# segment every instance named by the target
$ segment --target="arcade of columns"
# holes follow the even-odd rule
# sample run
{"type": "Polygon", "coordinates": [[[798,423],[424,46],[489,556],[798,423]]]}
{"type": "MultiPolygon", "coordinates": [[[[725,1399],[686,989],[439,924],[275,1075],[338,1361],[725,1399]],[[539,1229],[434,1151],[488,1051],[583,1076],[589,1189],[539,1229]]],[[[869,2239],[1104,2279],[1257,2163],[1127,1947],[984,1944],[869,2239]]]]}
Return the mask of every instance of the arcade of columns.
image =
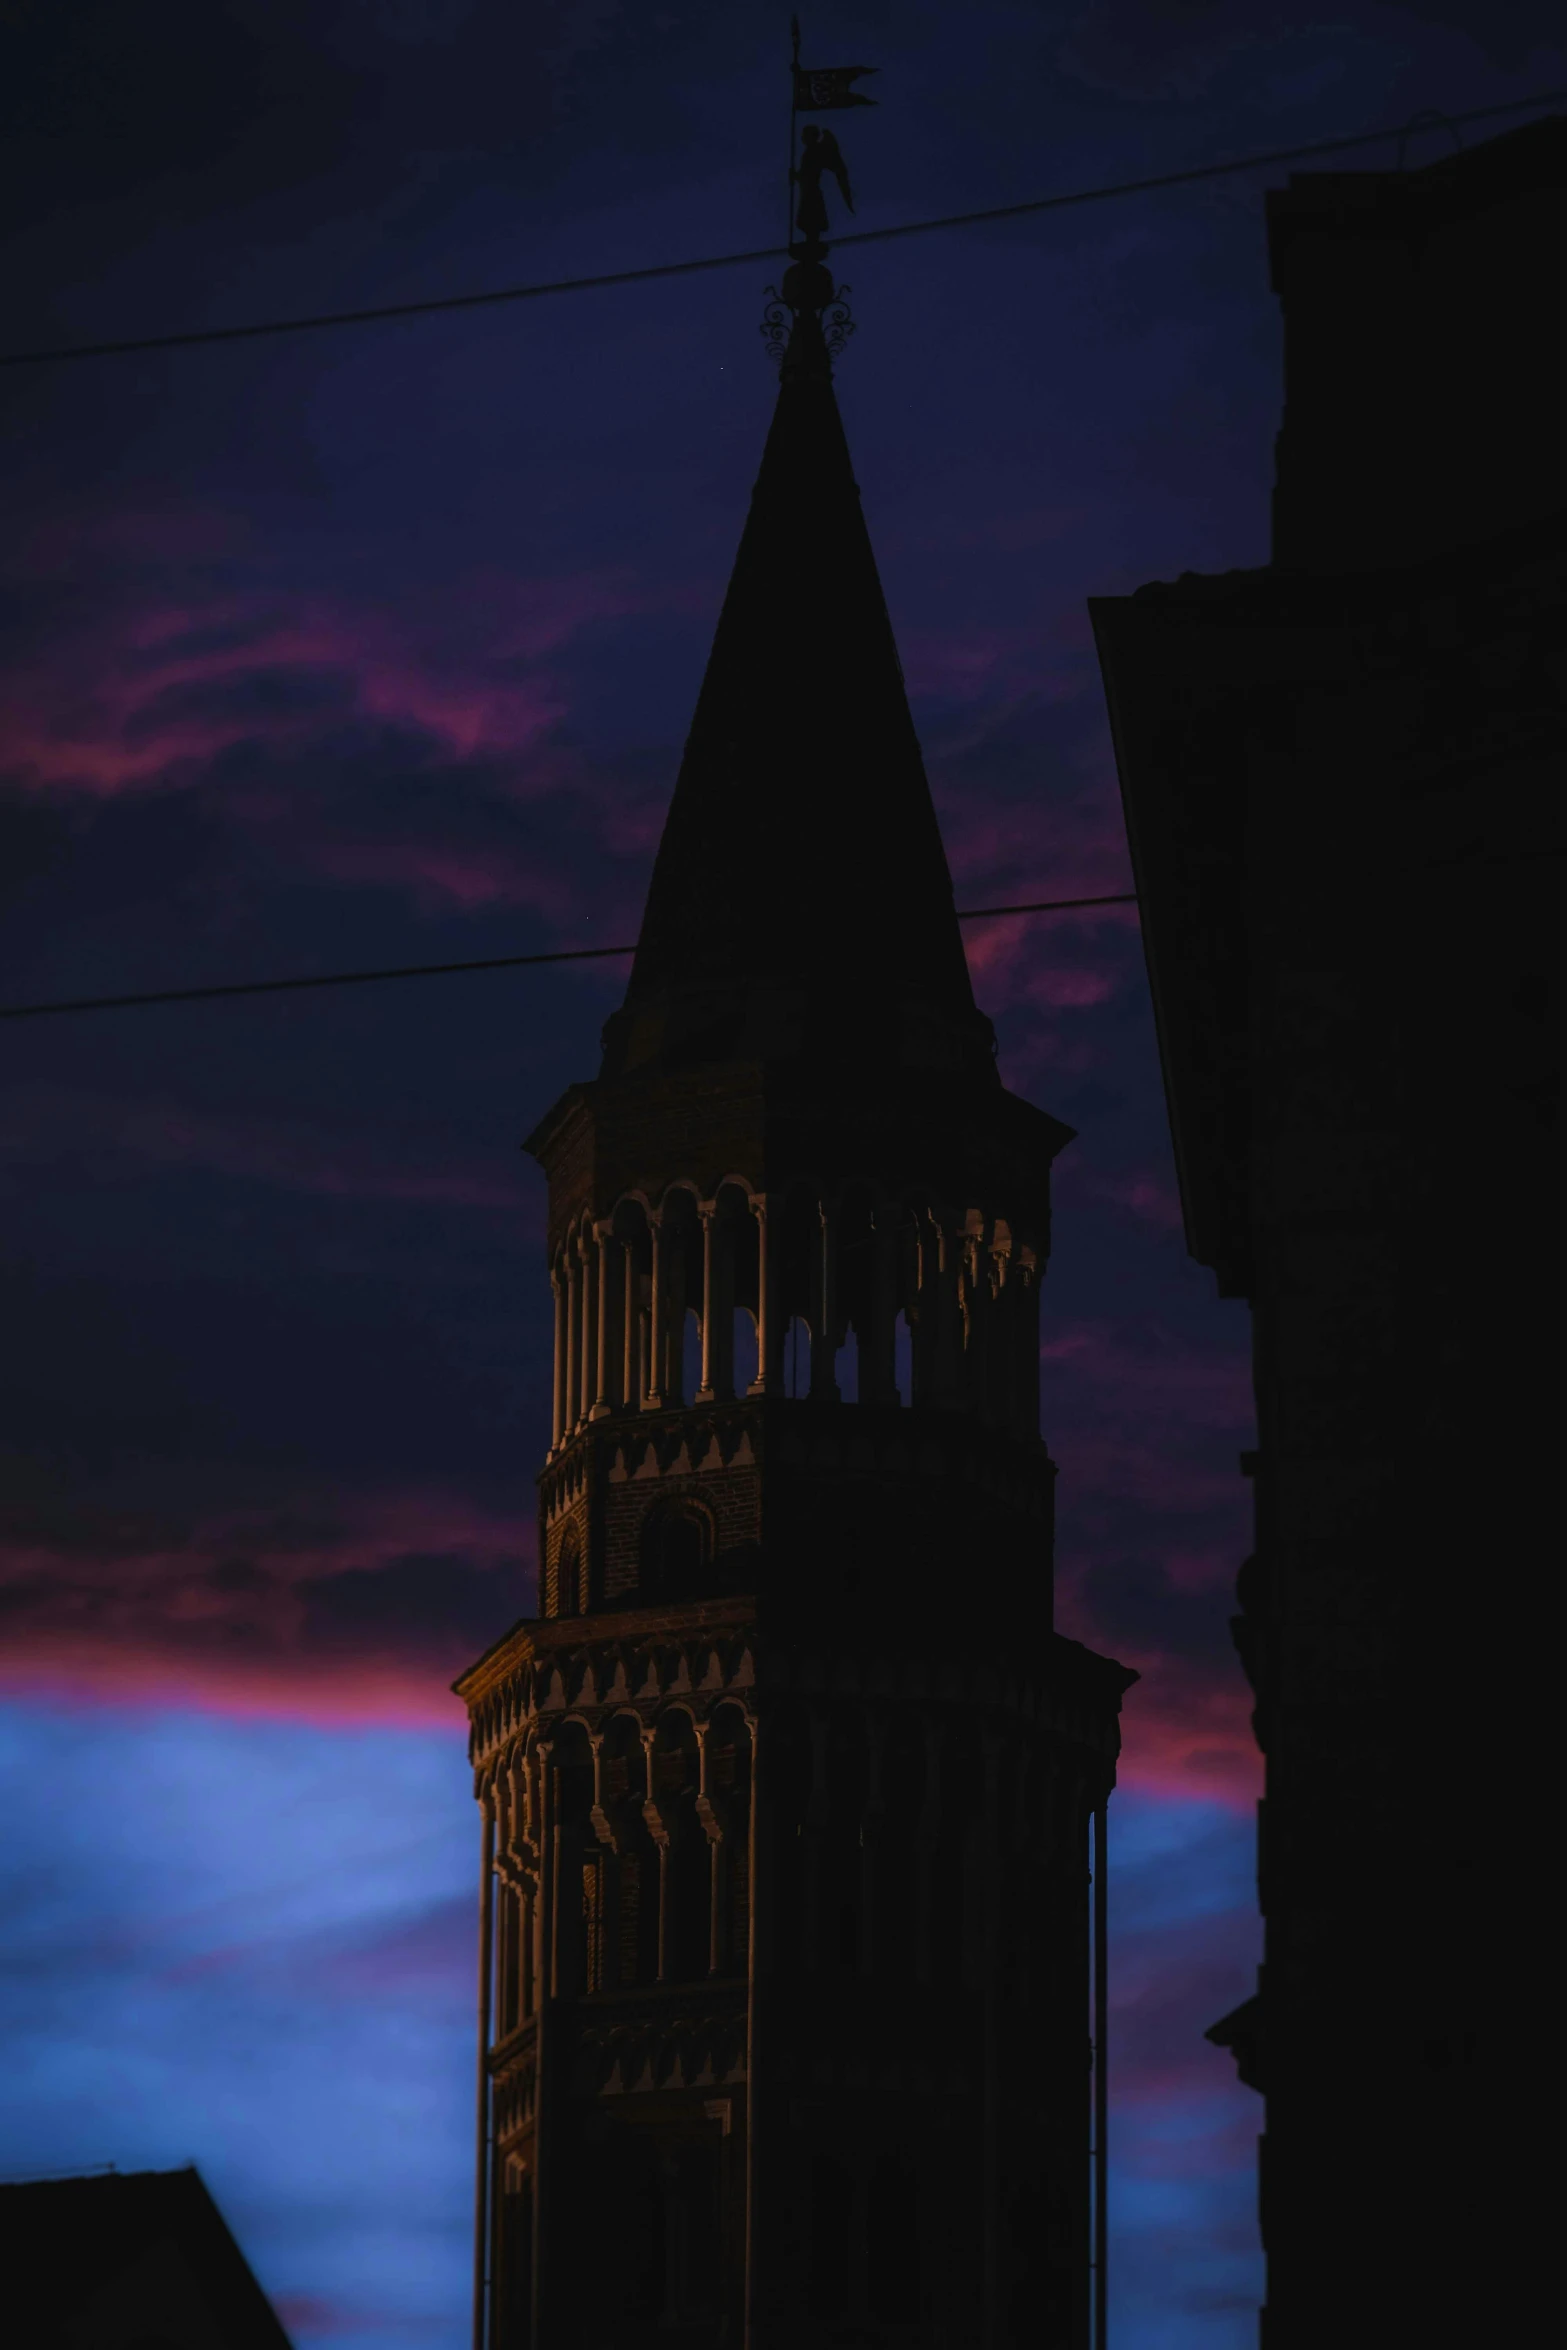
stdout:
{"type": "MultiPolygon", "coordinates": [[[[1051,1674],[1038,1654],[973,1644],[940,1668],[921,1661],[853,1674],[830,1650],[775,1660],[766,1722],[756,1708],[753,1601],[707,1603],[702,1621],[616,1628],[588,1644],[577,1627],[542,1625],[473,1706],[473,1750],[485,1831],[483,1931],[495,2006],[484,2019],[491,2194],[482,2259],[495,2291],[492,2343],[521,2346],[534,2332],[518,2302],[545,2251],[534,2184],[565,2095],[619,2114],[664,2166],[665,2225],[680,2230],[678,2157],[704,2134],[727,2185],[698,2232],[699,2265],[662,2286],[669,2321],[714,2321],[745,2267],[723,2244],[747,2209],[755,1990],[760,1974],[788,1993],[800,2036],[788,2078],[891,2094],[887,2130],[859,2128],[829,2152],[851,2198],[895,2149],[906,2098],[934,2113],[976,2091],[1002,2047],[1034,2074],[1026,2103],[1053,2077],[1049,2042],[1062,2037],[1069,2052],[1051,2134],[1082,2128],[1081,2037],[1041,2030],[1034,2003],[1039,1981],[1065,1992],[1046,1955],[1064,1933],[1074,1955],[1077,2034],[1087,2026],[1085,1835],[1114,1778],[1116,1728],[1099,1689],[1051,1674]],[[759,1759],[766,1765],[768,1860],[759,1853],[752,1790],[759,1759]],[[759,1863],[773,1873],[760,1915],[751,1897],[759,1863]],[[570,2033],[545,2028],[574,2012],[570,2033]],[[960,2023],[952,1996],[973,2002],[960,2023]]],[[[928,2252],[923,2290],[939,2298],[961,2287],[928,2252]]],[[[868,2246],[859,2292],[882,2290],[868,2246]]]]}
{"type": "Polygon", "coordinates": [[[562,1241],[551,1268],[554,1316],[551,1458],[585,1425],[618,1412],[649,1412],[734,1398],[734,1312],[750,1314],[759,1368],[744,1392],[755,1397],[785,1393],[785,1338],[796,1321],[809,1333],[809,1396],[816,1401],[838,1399],[837,1357],[851,1329],[858,1344],[858,1401],[964,1406],[1030,1440],[1038,1432],[1037,1256],[1029,1245],[1016,1243],[1006,1221],[973,1209],[954,1219],[922,1203],[790,1196],[779,1208],[736,1177],[704,1200],[693,1185],[672,1185],[655,1206],[642,1194],[626,1194],[607,1218],[583,1217],[562,1241]],[[700,1379],[693,1395],[683,1395],[683,1334],[690,1313],[700,1331],[700,1379]],[[909,1331],[913,1393],[900,1397],[896,1361],[899,1316],[909,1331]]]}

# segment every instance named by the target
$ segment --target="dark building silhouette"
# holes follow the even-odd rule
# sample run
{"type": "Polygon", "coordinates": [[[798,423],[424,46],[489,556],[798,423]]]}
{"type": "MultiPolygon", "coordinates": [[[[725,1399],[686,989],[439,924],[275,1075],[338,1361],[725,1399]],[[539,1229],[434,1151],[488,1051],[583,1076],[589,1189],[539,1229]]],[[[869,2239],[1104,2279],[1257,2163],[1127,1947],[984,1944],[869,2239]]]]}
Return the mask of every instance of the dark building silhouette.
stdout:
{"type": "Polygon", "coordinates": [[[1267,2101],[1260,2175],[1268,2350],[1317,2350],[1324,2343],[1518,2340],[1518,2300],[1544,2249],[1517,2220],[1525,2085],[1518,2071],[1546,1935],[1540,1854],[1529,1842],[1540,1750],[1519,1670],[1543,1553],[1559,1550],[1561,923],[1567,735],[1567,377],[1558,327],[1567,208],[1567,122],[1554,117],[1417,171],[1299,176],[1268,201],[1272,265],[1286,332],[1272,564],[1093,604],[1127,813],[1190,1249],[1252,1313],[1258,1424],[1254,1554],[1241,1569],[1235,1630],[1266,1764],[1257,1867],[1266,1956],[1258,1995],[1210,2031],[1267,2101]]]}
{"type": "Polygon", "coordinates": [[[553,1440],[540,1483],[540,1617],[520,1623],[461,1679],[484,1824],[477,2324],[479,2350],[866,2344],[1083,2346],[1090,2318],[1090,1827],[1113,1786],[1125,1670],[1052,1630],[1052,1464],[1038,1434],[1038,1304],[1049,1239],[1049,1167],[1071,1132],[1000,1085],[991,1025],[974,1006],[947,867],[831,383],[822,319],[835,300],[820,248],[802,248],[782,288],[790,328],[777,409],[658,856],[626,1002],[605,1027],[600,1075],[567,1091],[527,1143],[550,1180],[549,1254],[556,1301],[553,1440]]]}
{"type": "Polygon", "coordinates": [[[177,2171],[78,2176],[0,2184],[0,2338],[10,2350],[289,2350],[288,2338],[194,2166],[177,2171]]]}

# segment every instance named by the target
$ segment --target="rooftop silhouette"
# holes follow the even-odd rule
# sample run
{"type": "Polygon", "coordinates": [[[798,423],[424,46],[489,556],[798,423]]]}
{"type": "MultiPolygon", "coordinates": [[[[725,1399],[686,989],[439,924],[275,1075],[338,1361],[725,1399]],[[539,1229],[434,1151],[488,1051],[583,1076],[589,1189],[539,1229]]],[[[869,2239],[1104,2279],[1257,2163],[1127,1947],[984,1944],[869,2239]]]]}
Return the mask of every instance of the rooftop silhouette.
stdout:
{"type": "Polygon", "coordinates": [[[46,2345],[124,2345],[131,2350],[291,2350],[286,2334],[195,2166],[177,2170],[79,2175],[0,2184],[0,2339],[20,2350],[46,2345]]]}

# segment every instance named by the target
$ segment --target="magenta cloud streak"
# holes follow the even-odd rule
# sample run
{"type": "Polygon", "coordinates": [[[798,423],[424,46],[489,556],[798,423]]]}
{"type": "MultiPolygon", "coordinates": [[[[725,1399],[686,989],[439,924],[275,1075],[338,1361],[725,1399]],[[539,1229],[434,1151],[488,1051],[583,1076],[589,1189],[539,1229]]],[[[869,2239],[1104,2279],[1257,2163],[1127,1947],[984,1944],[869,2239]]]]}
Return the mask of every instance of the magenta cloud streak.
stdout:
{"type": "Polygon", "coordinates": [[[410,1491],[357,1497],[292,1495],[285,1506],[234,1510],[182,1524],[135,1511],[75,1512],[67,1530],[13,1526],[0,1537],[0,1592],[10,1629],[0,1686],[48,1697],[118,1699],[151,1705],[194,1704],[229,1713],[304,1719],[327,1725],[381,1721],[450,1726],[461,1717],[449,1681],[531,1604],[533,1529],[526,1517],[493,1517],[456,1495],[410,1491]]]}

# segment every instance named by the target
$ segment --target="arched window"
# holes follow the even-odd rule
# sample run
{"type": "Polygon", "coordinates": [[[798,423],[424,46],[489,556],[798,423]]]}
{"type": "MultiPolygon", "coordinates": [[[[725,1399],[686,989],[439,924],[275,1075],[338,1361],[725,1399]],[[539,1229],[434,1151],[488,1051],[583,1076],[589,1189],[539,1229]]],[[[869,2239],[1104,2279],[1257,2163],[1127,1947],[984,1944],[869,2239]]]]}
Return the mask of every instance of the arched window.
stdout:
{"type": "Polygon", "coordinates": [[[556,1615],[563,1618],[577,1616],[582,1612],[583,1598],[580,1543],[574,1529],[566,1534],[558,1555],[556,1571],[556,1615]]]}
{"type": "Polygon", "coordinates": [[[711,1522],[703,1510],[692,1504],[655,1505],[644,1522],[641,1541],[640,1578],[643,1599],[649,1601],[700,1596],[705,1589],[713,1550],[711,1522]]]}

